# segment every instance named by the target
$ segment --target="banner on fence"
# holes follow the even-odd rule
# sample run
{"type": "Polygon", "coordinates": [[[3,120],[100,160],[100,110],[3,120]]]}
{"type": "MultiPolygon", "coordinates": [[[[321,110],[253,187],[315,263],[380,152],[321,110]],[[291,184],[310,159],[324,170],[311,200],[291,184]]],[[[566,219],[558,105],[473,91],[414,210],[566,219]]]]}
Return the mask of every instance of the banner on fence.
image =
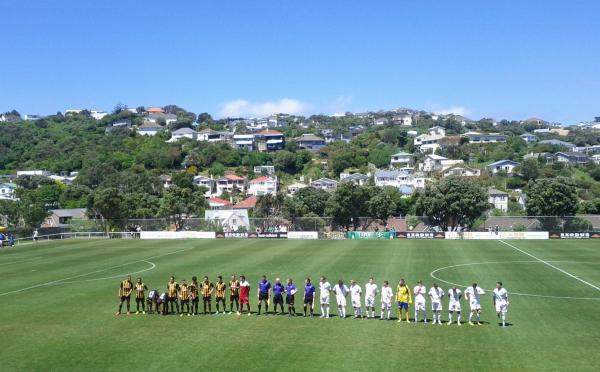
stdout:
{"type": "Polygon", "coordinates": [[[284,239],[288,237],[288,232],[262,232],[264,233],[259,233],[251,234],[250,237],[273,239],[283,238],[284,239]]]}
{"type": "Polygon", "coordinates": [[[139,234],[141,239],[214,239],[216,236],[215,232],[193,231],[143,231],[139,234]]]}
{"type": "Polygon", "coordinates": [[[289,231],[287,234],[287,238],[290,239],[304,239],[309,240],[316,239],[320,238],[318,232],[314,231],[289,231]]]}
{"type": "Polygon", "coordinates": [[[216,234],[216,238],[237,239],[245,239],[249,238],[249,234],[246,232],[217,232],[216,234]]]}
{"type": "Polygon", "coordinates": [[[338,240],[345,240],[346,238],[346,234],[345,232],[337,231],[333,231],[329,232],[325,232],[324,235],[325,239],[338,240]]]}
{"type": "Polygon", "coordinates": [[[540,231],[530,232],[501,231],[497,233],[495,232],[445,232],[445,239],[455,240],[459,239],[472,240],[486,240],[503,239],[510,240],[514,239],[521,240],[542,240],[549,239],[549,233],[540,231]]]}
{"type": "Polygon", "coordinates": [[[444,233],[438,232],[397,232],[397,238],[400,239],[444,239],[445,237],[444,233]]]}
{"type": "Polygon", "coordinates": [[[551,232],[550,235],[550,239],[600,239],[600,233],[598,232],[551,232]]]}
{"type": "Polygon", "coordinates": [[[386,240],[393,239],[393,234],[386,231],[382,232],[364,231],[350,231],[346,233],[348,239],[365,239],[386,240]]]}

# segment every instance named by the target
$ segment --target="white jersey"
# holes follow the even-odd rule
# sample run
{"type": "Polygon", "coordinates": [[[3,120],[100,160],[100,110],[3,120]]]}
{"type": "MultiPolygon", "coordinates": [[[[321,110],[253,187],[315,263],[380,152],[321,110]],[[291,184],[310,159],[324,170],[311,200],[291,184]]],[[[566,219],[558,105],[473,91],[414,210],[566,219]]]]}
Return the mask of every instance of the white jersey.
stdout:
{"type": "Polygon", "coordinates": [[[493,291],[494,296],[496,303],[500,303],[505,304],[508,300],[508,293],[506,289],[502,287],[501,289],[495,288],[493,291]]]}
{"type": "Polygon", "coordinates": [[[330,292],[331,290],[331,286],[329,282],[320,282],[319,286],[320,294],[321,298],[329,297],[330,292]]]}
{"type": "Polygon", "coordinates": [[[460,289],[456,288],[457,289],[450,289],[448,293],[449,303],[452,304],[459,303],[460,301],[461,293],[462,293],[460,289]]]}
{"type": "Polygon", "coordinates": [[[343,285],[336,284],[333,289],[333,291],[336,297],[336,301],[339,307],[340,306],[346,306],[346,296],[349,291],[349,289],[346,285],[342,284],[343,285]]]}
{"type": "Polygon", "coordinates": [[[361,297],[362,291],[361,287],[357,284],[353,286],[351,284],[350,289],[351,298],[353,306],[354,307],[360,307],[361,305],[361,297]]]}
{"type": "Polygon", "coordinates": [[[426,300],[425,296],[426,292],[426,287],[421,285],[416,285],[413,290],[414,296],[414,300],[415,304],[425,304],[426,300]]]}
{"type": "Polygon", "coordinates": [[[384,286],[381,289],[381,303],[383,304],[390,305],[393,297],[393,292],[391,287],[387,286],[388,287],[384,286]]]}
{"type": "Polygon", "coordinates": [[[474,306],[472,305],[480,306],[480,301],[481,295],[485,294],[484,290],[478,286],[474,289],[471,285],[470,287],[466,288],[464,293],[468,298],[471,305],[474,306]]]}
{"type": "Polygon", "coordinates": [[[377,284],[373,283],[367,283],[365,286],[365,300],[366,306],[370,307],[374,307],[375,305],[375,299],[378,292],[378,289],[377,284]]]}
{"type": "Polygon", "coordinates": [[[431,299],[431,301],[437,303],[441,303],[441,301],[444,295],[444,291],[442,288],[438,287],[431,287],[429,291],[429,295],[431,299]]]}

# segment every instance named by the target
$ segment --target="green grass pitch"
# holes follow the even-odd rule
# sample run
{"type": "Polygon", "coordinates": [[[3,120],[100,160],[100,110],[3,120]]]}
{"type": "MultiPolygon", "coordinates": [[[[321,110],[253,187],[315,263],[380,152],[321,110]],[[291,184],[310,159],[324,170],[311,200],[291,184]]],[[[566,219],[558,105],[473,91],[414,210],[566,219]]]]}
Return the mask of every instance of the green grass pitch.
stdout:
{"type": "MultiPolygon", "coordinates": [[[[271,371],[358,370],[595,370],[600,362],[600,291],[593,286],[600,286],[600,243],[592,241],[508,241],[513,247],[497,241],[302,241],[280,240],[195,240],[173,241],[121,240],[70,240],[26,245],[0,251],[0,369],[4,371],[129,370],[267,370],[271,371]],[[256,310],[256,285],[263,272],[271,279],[293,277],[298,284],[308,275],[316,281],[320,275],[326,275],[330,281],[357,279],[362,286],[370,275],[379,283],[388,279],[394,288],[402,276],[412,287],[419,278],[429,287],[436,281],[447,291],[450,282],[465,286],[474,281],[490,291],[497,280],[502,280],[511,295],[508,318],[511,327],[499,328],[489,291],[483,298],[483,326],[449,326],[398,323],[394,321],[291,318],[284,316],[236,317],[232,315],[188,317],[148,315],[115,316],[118,285],[126,273],[142,277],[149,287],[163,290],[171,273],[179,280],[208,275],[213,282],[220,273],[227,279],[233,272],[246,275],[252,286],[251,297],[252,310],[256,310]]],[[[463,301],[463,322],[468,312],[468,304],[463,301]]],[[[447,303],[444,299],[443,321],[447,320],[447,303]]],[[[332,296],[332,314],[338,313],[332,296]]]]}

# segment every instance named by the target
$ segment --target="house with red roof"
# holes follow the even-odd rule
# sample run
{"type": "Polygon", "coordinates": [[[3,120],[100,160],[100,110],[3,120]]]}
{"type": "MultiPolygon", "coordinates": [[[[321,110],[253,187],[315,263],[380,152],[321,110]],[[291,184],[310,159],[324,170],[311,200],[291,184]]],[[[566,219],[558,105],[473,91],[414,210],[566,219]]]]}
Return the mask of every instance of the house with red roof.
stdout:
{"type": "Polygon", "coordinates": [[[146,112],[150,114],[151,113],[156,113],[154,114],[160,113],[164,113],[164,110],[162,108],[158,107],[150,107],[146,109],[146,112]]]}
{"type": "Polygon", "coordinates": [[[223,199],[215,197],[212,197],[207,200],[209,208],[210,209],[230,209],[233,205],[230,201],[223,199]]]}
{"type": "Polygon", "coordinates": [[[277,177],[274,178],[266,176],[262,176],[252,180],[248,184],[248,189],[247,193],[251,195],[259,196],[263,195],[272,194],[273,195],[277,193],[277,177]]]}
{"type": "Polygon", "coordinates": [[[244,193],[247,191],[246,178],[235,175],[226,175],[216,180],[216,195],[222,195],[222,193],[226,191],[229,193],[236,191],[239,192],[244,193]]]}
{"type": "Polygon", "coordinates": [[[233,206],[233,209],[254,209],[256,205],[257,201],[257,197],[253,195],[251,195],[251,196],[239,202],[233,206]]]}

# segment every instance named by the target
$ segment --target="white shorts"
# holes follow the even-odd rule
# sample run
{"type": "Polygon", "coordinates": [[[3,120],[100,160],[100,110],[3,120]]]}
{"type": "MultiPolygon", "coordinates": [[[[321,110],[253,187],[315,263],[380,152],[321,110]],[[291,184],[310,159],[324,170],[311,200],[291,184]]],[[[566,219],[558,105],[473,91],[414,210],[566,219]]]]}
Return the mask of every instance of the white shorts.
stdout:
{"type": "Polygon", "coordinates": [[[449,311],[453,311],[460,312],[461,310],[461,304],[458,302],[450,302],[449,305],[449,311]]]}
{"type": "Polygon", "coordinates": [[[337,305],[341,307],[346,307],[347,303],[347,302],[345,297],[336,297],[337,305]]]}
{"type": "Polygon", "coordinates": [[[367,297],[365,300],[366,307],[375,307],[375,298],[373,297],[367,297]]]}
{"type": "Polygon", "coordinates": [[[470,302],[470,309],[473,310],[481,310],[481,306],[479,302],[470,302]]]}
{"type": "Polygon", "coordinates": [[[441,302],[432,302],[431,304],[433,312],[434,311],[441,311],[443,309],[442,304],[441,302]]]}
{"type": "Polygon", "coordinates": [[[321,296],[320,299],[320,303],[324,305],[328,305],[330,302],[330,296],[321,296]]]}
{"type": "Polygon", "coordinates": [[[360,298],[353,298],[352,301],[352,306],[355,308],[360,308],[361,306],[361,302],[360,298]]]}
{"type": "Polygon", "coordinates": [[[425,311],[426,309],[426,303],[424,302],[415,302],[415,303],[414,307],[416,311],[425,311]]]}
{"type": "Polygon", "coordinates": [[[391,309],[391,302],[382,302],[381,305],[381,309],[383,310],[387,310],[391,309]]]}
{"type": "Polygon", "coordinates": [[[496,312],[499,313],[506,313],[507,311],[507,303],[505,302],[496,302],[495,308],[496,306],[496,312]]]}

